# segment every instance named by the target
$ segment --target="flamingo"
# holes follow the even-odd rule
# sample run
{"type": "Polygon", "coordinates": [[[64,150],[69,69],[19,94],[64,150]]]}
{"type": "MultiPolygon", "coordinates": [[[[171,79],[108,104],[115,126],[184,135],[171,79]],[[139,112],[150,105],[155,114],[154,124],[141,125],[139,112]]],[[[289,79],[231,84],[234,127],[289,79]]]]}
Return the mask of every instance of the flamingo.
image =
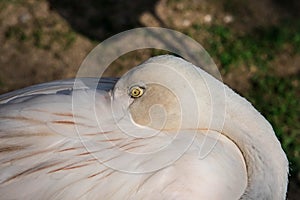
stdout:
{"type": "Polygon", "coordinates": [[[265,199],[276,200],[285,199],[288,180],[288,160],[270,124],[250,103],[227,86],[204,71],[183,59],[169,55],[155,56],[129,71],[119,79],[107,79],[84,78],[73,80],[56,81],[33,86],[2,95],[0,97],[0,199],[265,199]]]}

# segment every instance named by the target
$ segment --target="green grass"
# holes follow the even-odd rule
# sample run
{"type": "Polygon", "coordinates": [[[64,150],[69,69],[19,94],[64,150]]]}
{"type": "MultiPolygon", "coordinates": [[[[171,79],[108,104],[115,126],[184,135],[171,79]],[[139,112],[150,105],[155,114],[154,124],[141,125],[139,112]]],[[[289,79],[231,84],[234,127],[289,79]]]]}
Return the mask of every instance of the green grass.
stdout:
{"type": "Polygon", "coordinates": [[[261,68],[265,68],[265,62],[269,61],[273,52],[268,51],[269,47],[263,45],[261,40],[250,35],[240,35],[234,32],[230,29],[222,25],[214,25],[210,26],[206,26],[201,29],[209,33],[210,37],[206,40],[204,45],[205,47],[213,58],[220,61],[222,69],[228,72],[233,68],[231,67],[237,67],[242,65],[247,66],[255,65],[261,68]]]}
{"type": "Polygon", "coordinates": [[[18,26],[10,26],[10,28],[9,26],[5,32],[5,36],[7,39],[11,39],[14,38],[21,42],[26,40],[27,38],[27,36],[22,28],[18,26]]]}
{"type": "Polygon", "coordinates": [[[291,168],[291,174],[296,174],[300,169],[300,125],[299,123],[300,119],[299,112],[300,114],[299,97],[300,99],[299,88],[300,78],[296,76],[293,76],[288,79],[284,78],[280,78],[276,76],[272,75],[261,76],[253,77],[252,82],[253,86],[253,90],[249,91],[246,96],[263,115],[269,120],[281,142],[284,149],[289,159],[291,168]]]}
{"type": "Polygon", "coordinates": [[[299,118],[300,108],[299,104],[300,94],[299,89],[300,79],[299,75],[294,75],[282,78],[279,74],[272,73],[273,69],[281,66],[269,66],[274,64],[275,59],[282,54],[292,57],[300,54],[300,23],[296,21],[283,21],[277,26],[265,27],[261,27],[247,33],[239,33],[230,28],[220,24],[204,25],[194,24],[191,30],[185,30],[190,36],[197,39],[197,36],[206,32],[208,37],[204,39],[204,46],[214,60],[221,64],[221,69],[225,74],[230,73],[233,68],[244,66],[249,67],[254,65],[257,69],[250,81],[251,88],[242,94],[248,98],[254,105],[267,119],[272,125],[287,155],[290,162],[290,172],[293,176],[300,172],[300,116],[299,118]]]}
{"type": "Polygon", "coordinates": [[[50,50],[52,46],[56,43],[60,46],[62,50],[66,50],[70,48],[72,46],[76,39],[76,33],[71,30],[63,31],[56,30],[46,31],[42,28],[36,27],[30,31],[26,31],[23,27],[18,25],[13,25],[15,26],[11,26],[6,29],[5,34],[6,39],[15,39],[21,43],[30,42],[32,42],[35,47],[41,49],[50,50]]]}
{"type": "Polygon", "coordinates": [[[6,27],[5,26],[4,35],[7,40],[15,40],[21,44],[24,43],[28,43],[33,46],[40,49],[51,50],[53,46],[59,47],[60,50],[67,50],[72,46],[76,39],[77,34],[73,31],[70,27],[66,26],[64,28],[56,25],[60,23],[59,19],[53,18],[50,19],[45,17],[40,16],[38,17],[33,14],[32,10],[35,5],[23,0],[14,0],[10,1],[0,0],[0,7],[4,9],[6,5],[13,4],[19,4],[24,7],[31,12],[32,18],[28,23],[23,23],[19,22],[13,25],[6,27]]]}
{"type": "Polygon", "coordinates": [[[222,68],[225,72],[229,72],[234,67],[255,65],[262,70],[266,70],[270,62],[279,54],[288,51],[288,53],[295,54],[300,53],[300,22],[282,21],[281,25],[263,28],[264,27],[258,28],[249,33],[243,34],[234,31],[224,25],[212,24],[214,25],[205,25],[193,24],[192,29],[196,32],[192,35],[189,30],[185,30],[185,33],[197,39],[197,35],[201,35],[204,32],[208,33],[209,37],[204,39],[204,46],[215,60],[219,60],[222,68]]]}

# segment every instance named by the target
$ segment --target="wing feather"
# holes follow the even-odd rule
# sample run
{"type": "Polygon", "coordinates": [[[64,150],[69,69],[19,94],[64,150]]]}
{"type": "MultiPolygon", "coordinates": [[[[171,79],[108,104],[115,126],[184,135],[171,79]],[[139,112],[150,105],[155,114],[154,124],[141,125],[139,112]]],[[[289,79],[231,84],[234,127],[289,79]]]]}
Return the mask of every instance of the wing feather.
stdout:
{"type": "MultiPolygon", "coordinates": [[[[31,86],[0,95],[0,104],[2,104],[13,101],[23,101],[33,96],[40,95],[51,94],[55,94],[59,93],[64,94],[69,94],[73,90],[74,84],[75,79],[69,79],[65,80],[61,80],[44,83],[39,84],[31,86]]],[[[79,89],[93,89],[109,91],[113,88],[118,79],[119,78],[100,78],[102,79],[94,78],[78,78],[75,80],[83,82],[81,83],[83,83],[81,88],[76,88],[79,89]]]]}

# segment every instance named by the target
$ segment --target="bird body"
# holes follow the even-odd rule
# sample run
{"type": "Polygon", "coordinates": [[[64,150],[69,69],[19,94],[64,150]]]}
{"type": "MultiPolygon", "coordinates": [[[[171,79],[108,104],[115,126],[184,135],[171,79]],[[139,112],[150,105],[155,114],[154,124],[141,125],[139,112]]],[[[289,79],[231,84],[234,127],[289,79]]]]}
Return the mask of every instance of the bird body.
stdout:
{"type": "Polygon", "coordinates": [[[225,85],[202,70],[183,60],[172,56],[158,56],[133,69],[119,79],[102,79],[98,85],[98,80],[90,78],[48,83],[17,91],[0,97],[0,189],[1,199],[175,199],[284,199],[287,185],[288,162],[270,124],[245,100],[225,85]]]}

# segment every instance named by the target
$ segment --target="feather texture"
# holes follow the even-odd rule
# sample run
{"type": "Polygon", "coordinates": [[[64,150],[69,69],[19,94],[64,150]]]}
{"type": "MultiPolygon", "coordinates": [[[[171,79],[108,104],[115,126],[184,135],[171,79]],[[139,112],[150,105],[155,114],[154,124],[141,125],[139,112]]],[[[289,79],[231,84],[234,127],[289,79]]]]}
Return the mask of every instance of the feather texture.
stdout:
{"type": "Polygon", "coordinates": [[[103,79],[83,78],[75,80],[81,82],[80,87],[73,87],[74,80],[58,81],[34,86],[0,96],[0,189],[1,199],[172,199],[284,199],[286,190],[288,165],[285,155],[269,123],[244,99],[202,70],[178,58],[170,56],[162,56],[151,59],[119,79],[103,79]],[[151,108],[158,103],[166,107],[165,116],[182,123],[182,127],[178,130],[176,123],[168,123],[161,129],[156,129],[163,117],[151,108]],[[145,94],[139,99],[132,99],[128,94],[128,89],[135,84],[142,84],[146,89],[145,94]],[[157,69],[146,65],[170,66],[188,82],[183,82],[165,73],[161,66],[157,69]],[[139,118],[145,117],[144,108],[149,108],[149,117],[151,123],[141,126],[139,118]],[[194,103],[201,110],[193,116],[194,109],[188,88],[191,87],[196,98],[194,103]],[[187,109],[189,115],[177,115],[176,107],[178,102],[182,105],[181,109],[187,109]],[[154,87],[152,83],[157,81],[168,86],[168,92],[162,87],[154,87]],[[200,119],[198,126],[193,126],[192,120],[199,115],[200,119]],[[178,101],[170,101],[174,94],[178,101]],[[151,80],[150,84],[144,80],[151,80]]]}

